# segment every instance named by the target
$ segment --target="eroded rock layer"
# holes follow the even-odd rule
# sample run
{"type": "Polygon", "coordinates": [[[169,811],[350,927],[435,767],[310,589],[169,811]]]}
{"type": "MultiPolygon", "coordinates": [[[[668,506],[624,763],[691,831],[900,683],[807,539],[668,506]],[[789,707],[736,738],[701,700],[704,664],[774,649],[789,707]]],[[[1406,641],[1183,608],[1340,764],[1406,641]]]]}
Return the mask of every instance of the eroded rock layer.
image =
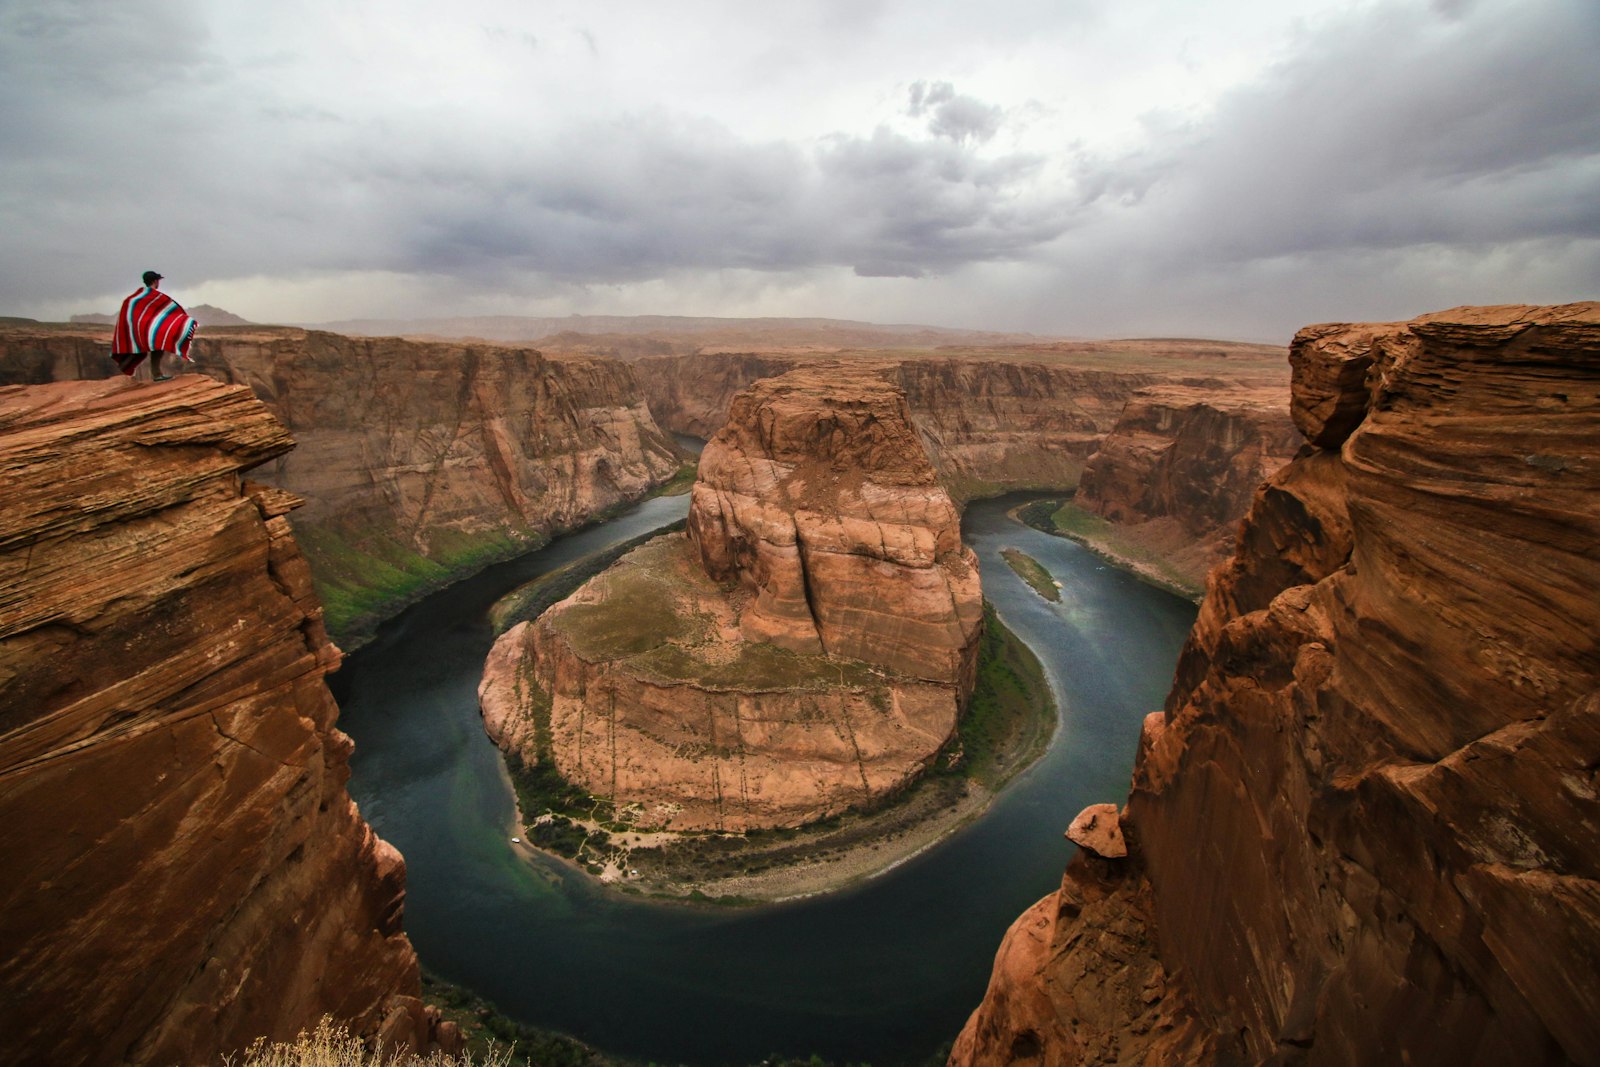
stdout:
{"type": "Polygon", "coordinates": [[[937,479],[914,429],[903,393],[872,375],[808,369],[758,383],[735,399],[724,427],[703,451],[686,527],[708,576],[738,583],[754,595],[739,619],[744,636],[799,652],[817,652],[883,667],[907,675],[971,688],[982,606],[975,557],[961,542],[959,514],[937,479]]]}
{"type": "Polygon", "coordinates": [[[634,552],[534,622],[507,631],[492,654],[480,693],[489,732],[528,763],[549,759],[565,778],[623,808],[636,825],[689,829],[737,829],[797,825],[880,799],[920,776],[950,739],[973,680],[982,609],[976,561],[960,541],[956,509],[937,481],[908,418],[903,394],[874,377],[799,372],[757,385],[734,403],[734,415],[703,453],[686,535],[667,535],[634,552]]]}
{"type": "Polygon", "coordinates": [[[1313,448],[1276,474],[1256,497],[1232,562],[1216,571],[1165,711],[1148,718],[1120,828],[1130,855],[1121,861],[1080,854],[1062,884],[1007,935],[988,994],[957,1042],[952,1063],[1205,1062],[1483,1064],[1600,1063],[1600,646],[1600,304],[1548,307],[1462,308],[1403,324],[1307,327],[1294,342],[1294,420],[1313,448]]]}
{"type": "Polygon", "coordinates": [[[372,833],[344,789],[351,743],[334,725],[337,709],[322,677],[339,662],[285,515],[297,499],[239,476],[292,448],[289,433],[244,389],[192,376],[158,387],[113,380],[0,389],[0,852],[0,1039],[13,1063],[209,1063],[263,1035],[284,1040],[328,1013],[358,1032],[421,1044],[428,1040],[416,959],[400,926],[405,868],[398,853],[372,833]]]}
{"type": "Polygon", "coordinates": [[[1162,386],[1140,389],[1130,397],[1112,430],[1101,440],[1086,463],[1073,503],[1124,527],[1124,536],[1159,550],[1174,569],[1199,589],[1212,567],[1232,556],[1236,529],[1258,486],[1293,456],[1303,441],[1288,412],[1288,389],[1274,385],[1220,384],[1210,387],[1162,386]]]}
{"type": "MultiPolygon", "coordinates": [[[[230,328],[204,331],[196,341],[194,369],[227,382],[247,384],[295,436],[299,447],[269,463],[258,476],[306,498],[293,520],[336,633],[349,642],[422,593],[498,558],[503,558],[642,495],[676,471],[679,455],[647,411],[632,366],[612,360],[546,359],[535,351],[498,345],[361,338],[287,328],[230,328]]],[[[0,329],[0,383],[106,376],[108,335],[91,329],[0,329]]]]}
{"type": "MultiPolygon", "coordinates": [[[[1127,400],[1137,389],[1166,383],[1225,392],[1240,380],[1282,382],[1282,351],[1260,346],[1214,345],[1216,351],[1191,343],[1177,346],[1185,354],[1203,353],[1211,362],[1196,364],[1164,349],[1130,351],[1123,357],[1056,351],[1051,346],[963,356],[932,353],[898,360],[870,353],[830,365],[869,370],[905,391],[913,421],[946,488],[959,500],[1018,489],[1072,489],[1077,483],[1085,462],[1116,422],[1127,400]]],[[[796,368],[829,366],[824,356],[747,353],[705,353],[642,360],[639,366],[652,411],[664,428],[709,438],[724,424],[733,396],[755,382],[796,368]]]]}

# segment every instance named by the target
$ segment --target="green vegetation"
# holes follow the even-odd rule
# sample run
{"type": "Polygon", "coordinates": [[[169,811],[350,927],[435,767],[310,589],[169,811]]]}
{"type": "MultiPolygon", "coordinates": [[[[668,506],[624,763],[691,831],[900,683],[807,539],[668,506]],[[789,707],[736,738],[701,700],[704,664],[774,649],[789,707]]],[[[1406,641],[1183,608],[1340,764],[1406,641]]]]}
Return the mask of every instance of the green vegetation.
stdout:
{"type": "Polygon", "coordinates": [[[603,831],[591,834],[584,823],[611,824],[615,812],[609,802],[595,797],[563,778],[555,767],[551,750],[551,709],[548,695],[528,679],[523,690],[530,694],[537,762],[530,765],[515,753],[506,753],[505,760],[524,822],[524,835],[530,843],[551,853],[580,862],[590,849],[610,846],[609,834],[603,831]]]}
{"type": "Polygon", "coordinates": [[[550,607],[569,596],[587,581],[603,572],[624,555],[660,536],[683,531],[686,522],[680,520],[672,524],[640,535],[607,549],[591,554],[528,582],[502,597],[491,609],[490,616],[496,634],[502,633],[521,622],[535,619],[550,607]]]}
{"type": "Polygon", "coordinates": [[[696,480],[698,463],[696,459],[684,463],[670,479],[653,491],[652,496],[680,496],[690,492],[696,480]]]}
{"type": "Polygon", "coordinates": [[[1188,599],[1196,600],[1204,593],[1203,582],[1198,584],[1178,570],[1159,552],[1130,538],[1121,527],[1064,499],[1048,498],[1034,501],[1017,509],[1015,514],[1024,523],[1044,532],[1066,537],[1079,542],[1106,561],[1130,571],[1151,584],[1188,599]]]}
{"type": "Polygon", "coordinates": [[[399,608],[476,570],[547,543],[547,538],[519,538],[506,531],[488,531],[476,534],[444,529],[430,534],[427,554],[391,535],[370,532],[358,533],[335,525],[297,527],[294,534],[310,566],[329,632],[337,644],[349,648],[370,637],[380,622],[394,614],[399,608]]]}
{"type": "Polygon", "coordinates": [[[632,565],[625,558],[596,580],[604,584],[603,594],[597,600],[566,605],[560,617],[560,629],[578,654],[589,661],[616,661],[655,649],[671,641],[696,640],[704,634],[705,621],[680,613],[668,578],[653,572],[648,564],[632,565]]]}
{"type": "Polygon", "coordinates": [[[1051,602],[1059,602],[1061,598],[1060,591],[1048,570],[1031,557],[1017,549],[1005,548],[1001,554],[1011,569],[1042,597],[1051,602]]]}
{"type": "MultiPolygon", "coordinates": [[[[507,1058],[490,1061],[485,1059],[470,1062],[518,1067],[525,1064],[535,1067],[622,1067],[627,1062],[606,1055],[567,1035],[522,1024],[502,1014],[495,1005],[467,989],[445,981],[424,970],[422,980],[423,1001],[439,1010],[444,1019],[455,1022],[466,1040],[466,1054],[487,1057],[502,1049],[507,1058]]],[[[458,1061],[465,1067],[469,1060],[458,1061]]]]}
{"type": "MultiPolygon", "coordinates": [[[[693,882],[753,874],[888,841],[961,802],[971,783],[992,793],[1044,752],[1054,727],[1057,713],[1047,680],[1036,657],[987,604],[974,693],[949,748],[922,779],[870,810],[848,812],[797,828],[750,831],[742,835],[707,834],[685,835],[668,846],[631,849],[628,860],[652,881],[693,882]]],[[[702,903],[736,905],[748,902],[737,898],[703,898],[702,903]]]]}
{"type": "Polygon", "coordinates": [[[958,727],[960,754],[952,769],[995,792],[1007,781],[1043,753],[1056,723],[1056,707],[1041,664],[1026,644],[1002,623],[991,605],[984,603],[985,624],[979,652],[977,682],[967,711],[958,727]]]}
{"type": "MultiPolygon", "coordinates": [[[[383,529],[363,518],[353,518],[336,523],[295,525],[295,536],[311,568],[329,632],[335,642],[348,650],[369,640],[380,623],[423,596],[486,567],[548,544],[550,535],[504,529],[469,533],[448,528],[425,531],[425,551],[396,531],[383,529]]],[[[697,465],[687,461],[667,480],[645,496],[680,495],[692,488],[697,465]]],[[[600,511],[567,533],[607,521],[636,504],[637,500],[623,500],[600,511]]],[[[650,539],[648,534],[629,545],[650,539]]]]}
{"type": "Polygon", "coordinates": [[[1050,517],[1068,501],[1060,498],[1044,498],[1029,502],[1016,510],[1017,519],[1025,524],[1048,533],[1058,532],[1050,517]]]}

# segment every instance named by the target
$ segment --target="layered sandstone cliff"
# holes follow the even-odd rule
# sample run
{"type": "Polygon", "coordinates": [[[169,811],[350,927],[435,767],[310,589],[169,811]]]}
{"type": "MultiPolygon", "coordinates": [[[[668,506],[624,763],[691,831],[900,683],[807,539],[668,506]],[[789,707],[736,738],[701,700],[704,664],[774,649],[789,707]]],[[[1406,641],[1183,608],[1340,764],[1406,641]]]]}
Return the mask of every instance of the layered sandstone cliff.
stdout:
{"type": "Polygon", "coordinates": [[[1171,570],[1198,591],[1212,567],[1232,556],[1236,531],[1258,486],[1293,456],[1303,441],[1289,414],[1289,389],[1275,385],[1222,383],[1206,388],[1174,385],[1143,388],[1131,395],[1116,423],[1088,459],[1072,502],[1118,525],[1118,539],[1159,552],[1171,570]]]}
{"type": "MultiPolygon", "coordinates": [[[[650,417],[631,366],[611,360],[547,359],[533,350],[482,344],[355,338],[285,327],[206,330],[196,341],[194,369],[226,382],[246,384],[294,434],[299,446],[261,470],[261,479],[296,492],[307,501],[293,518],[336,635],[353,641],[414,598],[488,562],[514,554],[644,494],[678,470],[679,453],[650,417]]],[[[0,384],[107,376],[106,334],[88,329],[0,329],[0,384]]]]}
{"type": "Polygon", "coordinates": [[[287,452],[293,440],[247,390],[191,376],[158,386],[108,381],[0,388],[0,849],[0,1039],[12,1063],[208,1063],[260,1036],[286,1039],[327,1013],[359,1032],[423,1044],[428,1036],[416,958],[401,928],[404,861],[365,824],[345,790],[350,742],[334,725],[337,709],[322,677],[339,662],[285,514],[299,502],[287,493],[241,480],[241,474],[287,452]]]}
{"type": "Polygon", "coordinates": [[[549,759],[565,778],[625,809],[636,824],[684,829],[740,829],[801,824],[877,800],[920,776],[950,739],[973,679],[982,608],[976,561],[959,540],[959,514],[937,480],[909,419],[903,394],[874,376],[801,371],[759,384],[735,400],[733,414],[702,455],[686,535],[668,535],[637,550],[536,621],[510,630],[496,646],[480,693],[490,733],[529,762],[549,759]]]}
{"type": "Polygon", "coordinates": [[[1600,1063],[1600,646],[1600,306],[1463,308],[1396,325],[1308,327],[1294,342],[1294,420],[1312,446],[1258,492],[1232,562],[1216,572],[1165,711],[1148,718],[1121,823],[1127,858],[1080,853],[1057,893],[1040,902],[1006,936],[987,995],[957,1042],[952,1063],[1194,1062],[1519,1064],[1600,1063]]]}
{"type": "Polygon", "coordinates": [[[843,361],[803,355],[713,353],[645,359],[638,364],[651,409],[662,427],[707,438],[724,424],[733,396],[756,381],[800,367],[834,366],[869,370],[905,391],[913,420],[945,487],[959,500],[1019,489],[1070,489],[1077,485],[1084,463],[1115,424],[1129,397],[1138,389],[1165,383],[1224,392],[1239,381],[1282,383],[1281,354],[1261,346],[1219,346],[1244,349],[1233,359],[1205,350],[1210,360],[1182,359],[1167,351],[1118,353],[1091,358],[1085,353],[1024,349],[996,354],[951,355],[936,353],[894,360],[873,352],[843,361]]]}

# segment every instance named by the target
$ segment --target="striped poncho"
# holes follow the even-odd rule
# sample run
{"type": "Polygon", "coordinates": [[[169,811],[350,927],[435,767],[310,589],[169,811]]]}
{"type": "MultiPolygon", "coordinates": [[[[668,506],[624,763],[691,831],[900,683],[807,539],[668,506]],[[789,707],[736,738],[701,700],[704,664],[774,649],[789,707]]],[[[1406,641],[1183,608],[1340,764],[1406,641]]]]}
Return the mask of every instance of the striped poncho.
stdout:
{"type": "Polygon", "coordinates": [[[145,287],[126,298],[117,317],[113,342],[112,357],[124,374],[131,375],[150,352],[177,352],[184,360],[190,360],[189,349],[198,324],[169,296],[149,287],[145,287]]]}

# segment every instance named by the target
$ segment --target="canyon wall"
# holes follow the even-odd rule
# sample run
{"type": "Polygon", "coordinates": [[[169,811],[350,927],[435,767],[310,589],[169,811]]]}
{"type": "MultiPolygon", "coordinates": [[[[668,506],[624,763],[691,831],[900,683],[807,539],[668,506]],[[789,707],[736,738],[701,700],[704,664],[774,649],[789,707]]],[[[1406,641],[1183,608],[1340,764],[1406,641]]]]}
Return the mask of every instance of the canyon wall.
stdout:
{"type": "Polygon", "coordinates": [[[421,1004],[418,962],[401,928],[404,861],[364,823],[345,789],[351,743],[334,725],[338,709],[322,678],[340,659],[326,636],[307,567],[284,518],[297,498],[240,476],[290,450],[293,439],[248,391],[195,376],[156,386],[110,380],[0,389],[0,852],[0,1039],[12,1063],[208,1063],[262,1035],[285,1040],[326,1013],[362,1033],[424,1047],[438,1032],[421,1004]]]}
{"type": "MultiPolygon", "coordinates": [[[[1102,436],[1112,428],[1128,397],[1139,388],[1174,379],[1170,372],[1152,369],[1084,368],[1027,358],[968,358],[934,355],[894,360],[872,355],[841,361],[806,355],[702,354],[644,359],[637,363],[652,411],[662,427],[707,438],[724,424],[733,396],[756,381],[799,367],[836,367],[847,372],[866,368],[905,392],[915,424],[946,488],[959,500],[1028,488],[1065,489],[1076,485],[1084,463],[1102,436]]],[[[1178,377],[1198,387],[1222,382],[1191,371],[1178,377]]]]}
{"type": "Polygon", "coordinates": [[[1005,937],[987,995],[956,1043],[952,1064],[1047,1063],[1559,1064],[1600,1062],[1600,596],[1600,304],[1460,309],[1402,324],[1309,326],[1293,344],[1293,418],[1311,446],[1257,493],[1232,562],[1216,571],[1165,710],[1147,718],[1116,849],[1085,835],[1060,889],[1030,910],[1005,937]]]}
{"type": "Polygon", "coordinates": [[[1130,396],[1112,430],[1100,441],[1085,466],[1073,503],[1120,526],[1118,537],[1160,553],[1163,561],[1198,591],[1212,567],[1233,556],[1235,532],[1258,486],[1293,456],[1303,441],[1289,414],[1289,389],[1280,386],[1240,383],[1224,388],[1199,389],[1176,385],[1141,388],[1130,396]]]}
{"type": "MultiPolygon", "coordinates": [[[[547,359],[533,350],[486,344],[358,338],[287,328],[208,329],[197,339],[193,369],[226,382],[246,384],[294,434],[299,446],[260,471],[262,480],[294,490],[307,500],[293,520],[337,638],[355,640],[419,595],[494,560],[508,557],[643,495],[678,470],[680,454],[650,416],[631,365],[609,360],[547,359]]],[[[0,384],[107,376],[106,334],[81,328],[0,329],[0,384]]]]}
{"type": "Polygon", "coordinates": [[[501,636],[479,693],[489,733],[528,763],[551,761],[564,778],[618,805],[639,826],[728,830],[799,825],[889,796],[922,774],[950,741],[974,678],[982,615],[976,560],[959,539],[959,513],[938,482],[910,419],[903,393],[874,375],[812,369],[761,382],[734,400],[734,414],[703,452],[686,534],[668,534],[635,551],[542,616],[501,636]]]}

